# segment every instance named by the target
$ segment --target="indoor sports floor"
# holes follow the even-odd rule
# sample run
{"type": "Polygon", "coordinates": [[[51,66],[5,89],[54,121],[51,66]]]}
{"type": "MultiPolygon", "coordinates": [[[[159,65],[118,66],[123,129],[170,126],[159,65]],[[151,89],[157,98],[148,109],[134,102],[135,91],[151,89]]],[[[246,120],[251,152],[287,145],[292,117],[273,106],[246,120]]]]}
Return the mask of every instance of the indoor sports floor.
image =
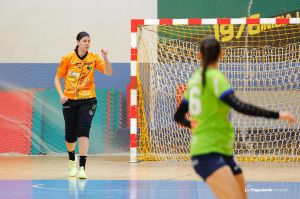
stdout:
{"type": "MultiPolygon", "coordinates": [[[[214,198],[213,194],[194,172],[189,161],[183,162],[174,161],[160,162],[149,162],[129,163],[127,156],[92,156],[88,157],[87,168],[88,180],[79,180],[75,178],[69,178],[67,175],[67,156],[0,156],[0,199],[38,199],[42,198],[65,199],[117,198],[123,199],[127,198],[132,199],[148,198],[163,199],[212,198],[214,198]]],[[[249,163],[247,164],[241,164],[247,181],[247,188],[249,199],[292,199],[300,198],[300,163],[279,164],[271,163],[249,163]]]]}

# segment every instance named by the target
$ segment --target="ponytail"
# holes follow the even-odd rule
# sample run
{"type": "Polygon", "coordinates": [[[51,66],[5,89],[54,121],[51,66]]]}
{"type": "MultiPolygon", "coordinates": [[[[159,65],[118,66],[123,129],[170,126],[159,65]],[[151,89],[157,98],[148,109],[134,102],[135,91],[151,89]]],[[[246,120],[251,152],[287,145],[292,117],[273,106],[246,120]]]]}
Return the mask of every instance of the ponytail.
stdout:
{"type": "Polygon", "coordinates": [[[206,72],[209,65],[216,62],[218,59],[221,51],[221,47],[219,41],[214,37],[207,37],[200,42],[200,46],[199,49],[202,56],[202,71],[201,75],[202,79],[202,83],[203,91],[206,83],[206,72]]]}
{"type": "Polygon", "coordinates": [[[203,70],[202,68],[202,74],[201,72],[202,79],[201,77],[202,81],[202,85],[203,89],[204,89],[206,82],[206,72],[208,64],[207,65],[206,61],[203,61],[202,66],[203,70]]]}

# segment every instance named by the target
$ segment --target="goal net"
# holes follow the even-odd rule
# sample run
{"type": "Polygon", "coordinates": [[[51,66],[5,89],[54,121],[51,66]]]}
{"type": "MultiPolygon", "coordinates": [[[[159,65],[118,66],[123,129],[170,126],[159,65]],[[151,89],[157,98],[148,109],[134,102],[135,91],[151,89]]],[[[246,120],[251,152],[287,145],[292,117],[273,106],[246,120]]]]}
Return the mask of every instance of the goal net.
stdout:
{"type": "MultiPolygon", "coordinates": [[[[181,101],[187,81],[200,65],[197,55],[199,41],[205,36],[214,35],[221,43],[224,56],[220,61],[219,68],[225,74],[235,91],[237,96],[244,101],[272,110],[291,111],[296,115],[299,123],[300,103],[300,28],[299,24],[289,24],[289,20],[264,19],[273,23],[267,24],[261,24],[262,19],[247,20],[244,24],[226,24],[234,21],[229,19],[220,20],[214,19],[218,23],[214,24],[214,20],[207,20],[206,25],[194,24],[174,24],[175,20],[168,21],[168,24],[161,25],[145,24],[138,26],[136,36],[137,58],[137,126],[139,130],[138,149],[138,160],[186,160],[190,158],[189,151],[191,134],[190,130],[175,123],[173,118],[176,108],[181,101]]],[[[300,147],[299,124],[292,125],[274,120],[246,116],[232,111],[230,118],[235,130],[236,138],[234,146],[235,155],[240,161],[247,162],[263,161],[292,162],[300,160],[300,147]]]]}

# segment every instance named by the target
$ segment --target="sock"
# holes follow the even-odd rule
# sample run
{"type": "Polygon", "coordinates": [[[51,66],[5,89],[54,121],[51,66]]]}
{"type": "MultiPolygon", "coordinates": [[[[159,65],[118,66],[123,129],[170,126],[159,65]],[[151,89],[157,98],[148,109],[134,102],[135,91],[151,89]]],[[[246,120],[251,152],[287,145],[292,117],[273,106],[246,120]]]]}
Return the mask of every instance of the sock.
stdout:
{"type": "Polygon", "coordinates": [[[82,167],[83,166],[85,170],[86,160],[87,156],[80,156],[80,167],[82,167]]]}
{"type": "Polygon", "coordinates": [[[75,149],[74,151],[70,151],[72,152],[68,151],[69,159],[70,160],[74,161],[75,159],[75,149]]]}

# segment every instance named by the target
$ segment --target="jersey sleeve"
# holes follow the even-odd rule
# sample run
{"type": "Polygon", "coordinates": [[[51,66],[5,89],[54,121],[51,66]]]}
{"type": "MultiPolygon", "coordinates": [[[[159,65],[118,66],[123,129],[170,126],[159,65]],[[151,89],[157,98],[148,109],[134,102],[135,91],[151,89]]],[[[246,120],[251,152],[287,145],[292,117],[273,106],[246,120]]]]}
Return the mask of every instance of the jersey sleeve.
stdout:
{"type": "Polygon", "coordinates": [[[216,97],[221,99],[228,94],[234,92],[230,84],[223,73],[219,72],[217,73],[216,73],[212,76],[211,76],[209,85],[210,85],[211,88],[210,88],[212,92],[213,92],[216,97]]]}
{"type": "Polygon", "coordinates": [[[56,76],[59,78],[65,77],[67,72],[67,59],[66,57],[62,57],[62,58],[58,67],[57,70],[56,76]]]}
{"type": "Polygon", "coordinates": [[[104,59],[101,59],[97,54],[96,57],[95,65],[94,65],[97,70],[103,73],[104,73],[104,69],[105,63],[103,60],[104,59]]]}

